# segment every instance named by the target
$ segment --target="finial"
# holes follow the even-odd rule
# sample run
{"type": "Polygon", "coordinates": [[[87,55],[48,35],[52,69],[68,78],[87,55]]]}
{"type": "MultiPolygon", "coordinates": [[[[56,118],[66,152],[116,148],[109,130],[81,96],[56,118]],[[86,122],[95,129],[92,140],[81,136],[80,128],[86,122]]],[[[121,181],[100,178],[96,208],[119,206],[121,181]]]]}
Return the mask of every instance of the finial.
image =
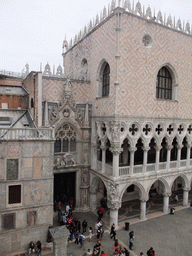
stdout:
{"type": "Polygon", "coordinates": [[[89,31],[91,31],[93,26],[92,23],[91,19],[89,25],[89,31]]]}
{"type": "Polygon", "coordinates": [[[106,8],[104,5],[103,14],[103,19],[105,19],[107,17],[107,13],[106,8]]]}
{"type": "Polygon", "coordinates": [[[84,29],[84,37],[87,33],[87,29],[85,24],[84,29]]]}
{"type": "Polygon", "coordinates": [[[99,16],[97,12],[95,23],[95,25],[98,25],[99,23],[99,16]]]}

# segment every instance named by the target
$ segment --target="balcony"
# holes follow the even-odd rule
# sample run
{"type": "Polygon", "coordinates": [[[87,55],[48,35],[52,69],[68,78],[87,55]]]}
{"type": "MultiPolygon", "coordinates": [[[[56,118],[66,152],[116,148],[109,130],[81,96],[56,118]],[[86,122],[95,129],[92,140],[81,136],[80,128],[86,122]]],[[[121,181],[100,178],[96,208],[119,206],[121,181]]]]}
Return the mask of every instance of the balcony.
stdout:
{"type": "MultiPolygon", "coordinates": [[[[146,169],[146,173],[158,171],[163,171],[167,170],[167,163],[165,162],[160,162],[158,168],[158,170],[155,169],[157,169],[156,164],[147,164],[146,169]]],[[[131,175],[130,168],[130,166],[119,166],[119,176],[122,176],[131,175]]],[[[113,170],[112,163],[105,164],[105,169],[104,173],[109,176],[112,176],[113,170]]],[[[135,165],[133,168],[133,175],[135,174],[144,173],[144,166],[142,165],[135,165]]],[[[187,160],[180,160],[180,169],[182,168],[186,168],[187,166],[187,160]]],[[[177,161],[171,161],[170,164],[170,168],[168,169],[173,169],[177,168],[177,161]]],[[[101,161],[97,161],[97,169],[100,173],[102,170],[102,163],[101,161]]],[[[192,159],[190,159],[189,165],[192,166],[192,159]]]]}
{"type": "Polygon", "coordinates": [[[54,134],[53,129],[49,128],[3,128],[5,129],[0,129],[0,141],[5,140],[54,140],[54,134]]]}

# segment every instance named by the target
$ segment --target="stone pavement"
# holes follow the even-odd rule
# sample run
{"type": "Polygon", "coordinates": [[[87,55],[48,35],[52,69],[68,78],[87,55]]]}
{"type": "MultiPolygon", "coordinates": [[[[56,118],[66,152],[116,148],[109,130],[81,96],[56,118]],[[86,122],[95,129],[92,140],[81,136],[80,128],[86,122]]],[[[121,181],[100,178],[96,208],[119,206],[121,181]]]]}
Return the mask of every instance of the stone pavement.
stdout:
{"type": "MultiPolygon", "coordinates": [[[[156,252],[156,256],[161,256],[165,255],[172,256],[192,256],[192,226],[191,222],[192,214],[192,207],[187,207],[185,208],[179,205],[175,207],[176,211],[174,215],[166,214],[166,215],[159,211],[147,215],[147,221],[141,221],[137,218],[128,219],[127,221],[130,223],[130,227],[129,231],[125,231],[124,226],[124,221],[119,223],[120,228],[117,232],[117,236],[120,241],[120,243],[127,247],[128,245],[128,235],[130,230],[133,230],[135,233],[135,238],[133,251],[131,251],[131,256],[138,256],[142,250],[146,256],[146,251],[152,246],[156,252]]],[[[88,233],[86,233],[87,238],[85,242],[84,248],[80,249],[80,245],[77,245],[73,242],[69,242],[68,247],[68,251],[67,256],[79,256],[83,255],[88,248],[92,249],[96,242],[96,237],[94,236],[91,243],[88,240],[88,233]]],[[[106,230],[104,234],[104,238],[102,242],[103,247],[102,248],[109,256],[113,255],[114,250],[112,247],[114,241],[111,240],[109,236],[109,230],[106,230]]],[[[74,217],[75,215],[82,222],[85,217],[88,222],[88,226],[92,226],[94,229],[95,222],[98,217],[91,212],[87,213],[74,213],[74,217]]]]}

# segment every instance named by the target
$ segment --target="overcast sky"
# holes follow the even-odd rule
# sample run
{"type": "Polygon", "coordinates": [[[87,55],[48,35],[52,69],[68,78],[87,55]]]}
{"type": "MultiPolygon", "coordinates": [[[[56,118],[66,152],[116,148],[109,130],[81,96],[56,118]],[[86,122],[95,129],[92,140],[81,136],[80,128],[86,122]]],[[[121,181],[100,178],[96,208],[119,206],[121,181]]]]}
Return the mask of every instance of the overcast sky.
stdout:
{"type": "MultiPolygon", "coordinates": [[[[4,70],[10,71],[21,72],[27,61],[30,71],[40,71],[40,63],[42,63],[43,69],[47,62],[51,65],[51,72],[54,64],[56,68],[60,63],[62,66],[62,43],[66,35],[68,41],[78,33],[90,20],[96,17],[96,14],[103,10],[103,7],[112,1],[108,0],[44,0],[0,0],[0,26],[1,30],[0,47],[0,70],[4,70]]],[[[179,17],[186,22],[189,21],[192,25],[192,0],[140,0],[141,5],[145,7],[145,11],[149,4],[151,8],[156,10],[156,16],[159,10],[161,10],[162,14],[166,13],[166,18],[170,14],[176,17],[176,22],[179,17]]],[[[138,2],[135,0],[135,4],[138,2]]]]}

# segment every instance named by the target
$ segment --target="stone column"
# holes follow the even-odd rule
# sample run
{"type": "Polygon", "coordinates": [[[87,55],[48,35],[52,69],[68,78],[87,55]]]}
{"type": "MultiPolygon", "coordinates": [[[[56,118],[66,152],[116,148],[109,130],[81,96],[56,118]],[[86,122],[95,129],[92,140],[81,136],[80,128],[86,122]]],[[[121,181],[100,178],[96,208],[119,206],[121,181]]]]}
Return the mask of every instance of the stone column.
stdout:
{"type": "Polygon", "coordinates": [[[177,150],[178,148],[177,153],[177,168],[180,168],[181,152],[181,149],[182,145],[177,145],[177,150]]]}
{"type": "Polygon", "coordinates": [[[140,200],[140,220],[144,220],[142,221],[146,220],[146,201],[144,200],[140,200]]]}
{"type": "Polygon", "coordinates": [[[49,230],[50,233],[53,239],[54,249],[54,255],[57,256],[67,256],[67,247],[69,234],[70,234],[68,230],[65,226],[61,226],[59,227],[53,228],[49,230]]]}
{"type": "Polygon", "coordinates": [[[157,146],[155,147],[156,151],[156,163],[155,170],[158,171],[159,169],[159,164],[160,154],[161,146],[157,146]]]}
{"type": "Polygon", "coordinates": [[[167,148],[167,161],[166,168],[167,170],[170,169],[170,162],[171,150],[173,146],[172,145],[168,145],[167,148]]]}
{"type": "Polygon", "coordinates": [[[169,211],[169,197],[170,195],[169,194],[165,194],[163,198],[163,211],[166,215],[169,211]]]}
{"type": "Polygon", "coordinates": [[[119,149],[114,148],[110,148],[110,149],[113,154],[113,171],[112,176],[114,177],[118,177],[119,175],[119,155],[121,152],[121,150],[119,149]]]}
{"type": "Polygon", "coordinates": [[[123,155],[123,165],[128,165],[128,144],[124,144],[123,155]]]}
{"type": "Polygon", "coordinates": [[[97,168],[97,145],[96,144],[92,144],[91,151],[91,161],[92,169],[96,170],[97,168]]]}
{"type": "Polygon", "coordinates": [[[183,189],[183,205],[184,207],[188,206],[188,201],[189,189],[183,189]]]}
{"type": "Polygon", "coordinates": [[[132,175],[133,174],[134,166],[134,154],[136,150],[136,148],[131,148],[129,149],[130,153],[130,169],[129,174],[132,175]]]}
{"type": "Polygon", "coordinates": [[[105,169],[106,159],[106,147],[104,146],[100,146],[100,147],[102,151],[102,173],[105,173],[105,169]]]}
{"type": "Polygon", "coordinates": [[[121,206],[121,203],[118,201],[109,201],[108,204],[108,208],[110,208],[110,228],[114,222],[116,229],[118,229],[118,211],[121,206]]]}
{"type": "Polygon", "coordinates": [[[150,148],[151,147],[143,147],[144,153],[143,165],[142,172],[145,173],[147,168],[147,160],[148,152],[150,148]]]}
{"type": "Polygon", "coordinates": [[[190,156],[191,144],[187,144],[187,164],[186,165],[188,169],[190,165],[190,156]]]}

